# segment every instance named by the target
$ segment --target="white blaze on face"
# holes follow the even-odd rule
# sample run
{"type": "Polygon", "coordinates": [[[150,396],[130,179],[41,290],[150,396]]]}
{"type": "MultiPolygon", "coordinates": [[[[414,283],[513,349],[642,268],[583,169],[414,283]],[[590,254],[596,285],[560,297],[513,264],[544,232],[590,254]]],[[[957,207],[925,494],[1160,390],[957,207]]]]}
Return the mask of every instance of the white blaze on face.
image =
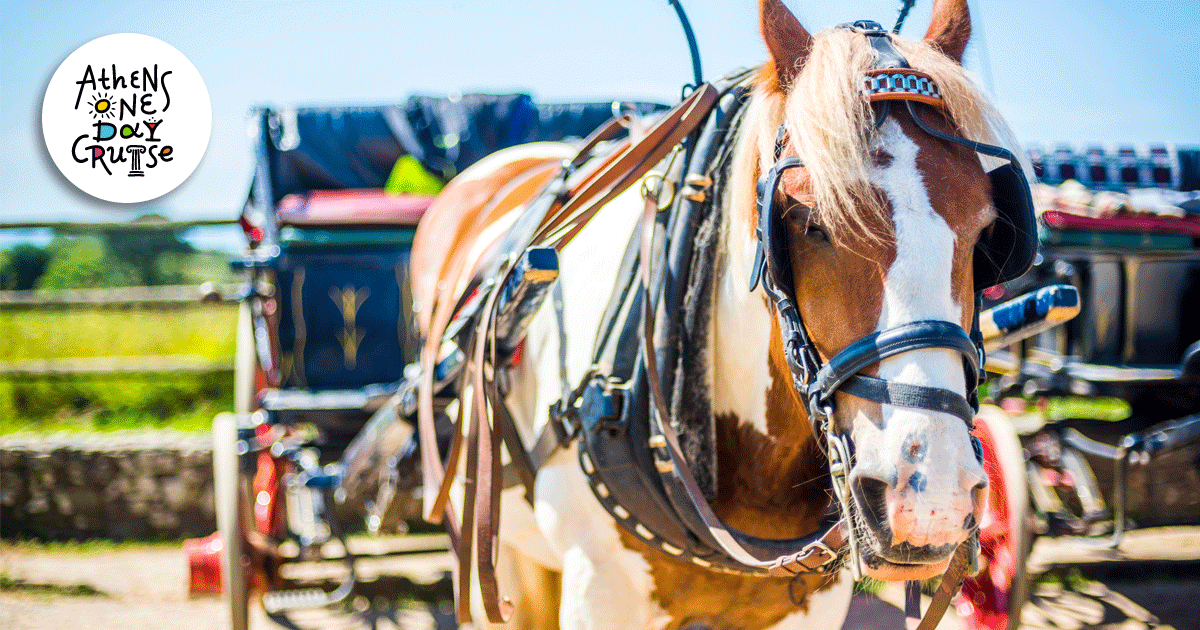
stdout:
{"type": "MultiPolygon", "coordinates": [[[[983,473],[974,456],[965,424],[953,415],[882,404],[882,427],[860,417],[854,424],[860,465],[894,473],[887,493],[888,517],[895,536],[893,544],[908,542],[916,546],[948,544],[962,538],[962,522],[972,508],[970,488],[983,473]]],[[[887,195],[894,212],[896,259],[885,274],[883,302],[878,331],[920,320],[960,322],[964,307],[953,298],[951,278],[956,235],[932,207],[917,162],[918,147],[902,130],[896,120],[887,120],[880,128],[877,148],[892,156],[889,164],[874,169],[871,181],[887,195]]],[[[965,380],[961,356],[952,350],[929,349],[906,352],[879,362],[879,377],[890,381],[941,388],[965,395],[965,380]]]]}

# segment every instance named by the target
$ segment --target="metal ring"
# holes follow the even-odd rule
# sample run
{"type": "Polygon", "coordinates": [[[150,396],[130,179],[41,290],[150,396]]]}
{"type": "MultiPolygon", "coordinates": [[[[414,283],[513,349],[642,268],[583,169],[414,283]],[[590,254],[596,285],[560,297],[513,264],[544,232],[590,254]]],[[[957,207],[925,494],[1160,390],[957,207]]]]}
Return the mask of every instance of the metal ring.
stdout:
{"type": "Polygon", "coordinates": [[[631,127],[634,118],[637,113],[637,109],[632,103],[623,101],[613,101],[611,105],[613,116],[621,126],[627,129],[631,127]]]}
{"type": "Polygon", "coordinates": [[[652,194],[656,195],[660,193],[664,179],[664,174],[658,171],[650,171],[642,180],[640,190],[643,199],[648,199],[652,194]]]}

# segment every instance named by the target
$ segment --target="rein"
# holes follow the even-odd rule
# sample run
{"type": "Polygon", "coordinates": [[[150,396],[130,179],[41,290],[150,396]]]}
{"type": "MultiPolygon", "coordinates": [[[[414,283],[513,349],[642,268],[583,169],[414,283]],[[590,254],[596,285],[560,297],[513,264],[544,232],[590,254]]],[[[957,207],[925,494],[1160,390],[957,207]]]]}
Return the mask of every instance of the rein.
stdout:
{"type": "MultiPolygon", "coordinates": [[[[473,391],[470,419],[464,419],[461,400],[446,462],[439,455],[433,403],[435,366],[439,344],[428,344],[422,353],[422,380],[418,388],[418,430],[421,442],[425,520],[436,524],[444,521],[458,562],[457,615],[461,623],[470,621],[471,576],[476,574],[489,622],[504,623],[512,614],[512,603],[500,595],[495,570],[500,494],[504,487],[500,445],[504,444],[529,481],[526,498],[532,502],[532,480],[538,465],[563,443],[548,426],[536,442],[534,456],[543,453],[536,464],[525,447],[504,402],[500,375],[510,359],[497,351],[495,320],[500,286],[505,286],[516,270],[517,254],[534,245],[548,245],[560,250],[578,234],[599,209],[639,179],[703,122],[718,95],[707,83],[666,114],[638,140],[629,139],[591,171],[580,168],[592,155],[596,145],[622,128],[611,122],[586,139],[579,155],[564,166],[561,173],[508,232],[499,251],[510,253],[475,285],[483,298],[483,306],[470,317],[477,318],[466,352],[471,358],[462,379],[473,391]],[[464,454],[466,474],[461,524],[448,501],[454,472],[464,454]]],[[[441,339],[450,324],[448,318],[430,329],[429,339],[441,339]]]]}

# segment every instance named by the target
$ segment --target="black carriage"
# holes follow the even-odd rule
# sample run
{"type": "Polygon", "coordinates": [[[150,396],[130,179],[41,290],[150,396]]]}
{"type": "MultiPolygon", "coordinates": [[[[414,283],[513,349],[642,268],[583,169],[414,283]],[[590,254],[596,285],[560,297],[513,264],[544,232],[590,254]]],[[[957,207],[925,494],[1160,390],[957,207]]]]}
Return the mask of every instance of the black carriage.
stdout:
{"type": "MultiPolygon", "coordinates": [[[[355,556],[346,545],[345,532],[353,528],[404,530],[403,513],[375,510],[380,475],[414,460],[413,428],[397,416],[395,395],[415,354],[417,344],[408,276],[409,256],[416,224],[444,182],[491,152],[521,143],[584,137],[614,115],[614,103],[536,104],[527,95],[414,96],[402,105],[362,108],[263,109],[254,112],[256,167],[250,193],[239,220],[250,246],[233,264],[248,273],[239,313],[236,364],[235,412],[214,419],[214,462],[219,533],[189,550],[193,580],[215,582],[217,562],[234,629],[247,627],[248,603],[259,593],[269,615],[345,601],[356,588],[355,556]],[[285,579],[284,564],[323,558],[326,542],[339,540],[346,567],[334,591],[285,579]]],[[[641,114],[660,108],[654,104],[633,104],[641,114]]],[[[405,546],[399,553],[426,550],[420,544],[405,546]]],[[[404,502],[382,502],[402,509],[404,502]]]]}
{"type": "MultiPolygon", "coordinates": [[[[973,628],[1017,628],[1029,578],[1025,563],[1035,536],[1053,537],[1081,551],[1069,557],[1092,560],[1129,560],[1141,557],[1122,544],[1130,530],[1200,524],[1200,192],[1200,150],[1157,146],[1145,150],[1060,147],[1053,152],[1030,151],[1042,185],[1039,190],[1041,254],[1030,274],[985,294],[995,299],[1052,285],[1068,285],[1078,290],[1080,316],[989,354],[988,367],[995,375],[991,392],[996,404],[979,417],[985,452],[1002,474],[991,474],[989,511],[981,525],[985,571],[967,582],[958,605],[973,628]]],[[[1155,530],[1155,536],[1170,536],[1169,530],[1155,530]]]]}

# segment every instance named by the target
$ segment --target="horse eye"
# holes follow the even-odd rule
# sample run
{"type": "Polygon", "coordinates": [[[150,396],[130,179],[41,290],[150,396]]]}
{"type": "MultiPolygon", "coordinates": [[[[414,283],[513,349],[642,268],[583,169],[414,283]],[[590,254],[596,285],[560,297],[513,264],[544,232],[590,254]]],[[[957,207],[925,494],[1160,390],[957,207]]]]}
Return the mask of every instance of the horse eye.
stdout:
{"type": "Polygon", "coordinates": [[[786,197],[787,206],[781,216],[785,219],[791,221],[794,225],[799,226],[806,237],[818,242],[828,242],[828,237],[824,230],[813,222],[814,209],[790,197],[786,197]]]}
{"type": "Polygon", "coordinates": [[[808,224],[813,210],[808,206],[796,200],[789,196],[784,196],[782,205],[784,209],[781,214],[781,217],[794,223],[802,225],[808,224]]]}

